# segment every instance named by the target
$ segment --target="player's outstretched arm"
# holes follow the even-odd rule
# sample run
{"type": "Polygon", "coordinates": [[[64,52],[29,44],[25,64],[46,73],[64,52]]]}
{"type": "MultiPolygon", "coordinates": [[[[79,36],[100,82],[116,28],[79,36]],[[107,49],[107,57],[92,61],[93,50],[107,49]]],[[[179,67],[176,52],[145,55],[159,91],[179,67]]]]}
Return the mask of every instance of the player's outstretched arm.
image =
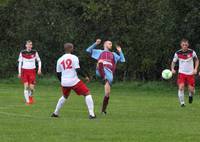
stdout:
{"type": "Polygon", "coordinates": [[[125,62],[125,58],[121,48],[121,46],[117,45],[116,44],[116,48],[120,56],[119,61],[121,62],[125,62]]]}
{"type": "Polygon", "coordinates": [[[86,51],[91,54],[93,49],[98,45],[101,43],[101,39],[97,39],[96,42],[87,48],[86,51]]]}

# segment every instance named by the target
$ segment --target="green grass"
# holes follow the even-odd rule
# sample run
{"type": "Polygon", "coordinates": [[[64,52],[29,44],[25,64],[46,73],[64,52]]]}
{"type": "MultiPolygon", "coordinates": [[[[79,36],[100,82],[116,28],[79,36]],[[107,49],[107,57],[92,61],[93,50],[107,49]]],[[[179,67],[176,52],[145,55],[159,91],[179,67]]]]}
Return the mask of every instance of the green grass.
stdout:
{"type": "Polygon", "coordinates": [[[50,117],[60,96],[60,90],[58,82],[54,78],[44,79],[38,81],[37,87],[35,92],[36,104],[29,106],[24,105],[23,98],[23,87],[16,79],[7,81],[3,80],[0,84],[0,142],[82,142],[190,142],[200,142],[200,118],[199,111],[200,107],[199,96],[196,94],[194,102],[192,105],[186,104],[186,108],[180,108],[176,94],[177,92],[176,88],[165,82],[154,82],[144,83],[140,82],[118,83],[113,85],[109,108],[108,109],[108,116],[101,116],[100,111],[103,95],[103,86],[99,83],[92,83],[88,85],[92,92],[97,116],[97,120],[89,120],[85,103],[84,98],[78,96],[73,93],[61,111],[60,118],[56,119],[50,117]]]}

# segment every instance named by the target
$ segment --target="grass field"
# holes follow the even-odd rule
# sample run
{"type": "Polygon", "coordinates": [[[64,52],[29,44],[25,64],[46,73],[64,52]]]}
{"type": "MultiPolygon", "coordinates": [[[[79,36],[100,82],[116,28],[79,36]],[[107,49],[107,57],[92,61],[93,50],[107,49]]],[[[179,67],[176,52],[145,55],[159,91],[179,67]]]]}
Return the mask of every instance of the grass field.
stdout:
{"type": "Polygon", "coordinates": [[[1,81],[0,86],[0,142],[191,142],[200,142],[200,103],[199,96],[196,94],[194,102],[191,106],[187,103],[185,109],[179,106],[176,94],[176,87],[173,87],[167,83],[154,82],[144,83],[140,82],[124,83],[117,83],[113,85],[112,94],[107,116],[102,116],[100,113],[100,108],[103,96],[103,86],[98,83],[92,83],[88,84],[92,92],[95,103],[97,118],[96,120],[89,120],[85,103],[83,97],[78,97],[73,93],[61,111],[60,119],[50,118],[50,115],[53,111],[60,95],[60,90],[58,82],[54,79],[43,79],[38,82],[35,94],[36,104],[29,106],[24,105],[22,93],[24,87],[15,80],[1,81]]]}

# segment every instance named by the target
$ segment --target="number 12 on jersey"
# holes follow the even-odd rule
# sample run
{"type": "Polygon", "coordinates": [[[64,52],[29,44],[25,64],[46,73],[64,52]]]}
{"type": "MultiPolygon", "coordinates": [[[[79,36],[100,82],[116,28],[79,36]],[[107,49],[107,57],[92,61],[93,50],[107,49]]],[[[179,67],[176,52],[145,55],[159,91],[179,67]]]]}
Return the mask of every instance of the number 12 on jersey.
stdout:
{"type": "Polygon", "coordinates": [[[64,70],[68,69],[72,69],[72,60],[70,59],[65,59],[67,60],[63,60],[61,63],[63,67],[64,70]]]}

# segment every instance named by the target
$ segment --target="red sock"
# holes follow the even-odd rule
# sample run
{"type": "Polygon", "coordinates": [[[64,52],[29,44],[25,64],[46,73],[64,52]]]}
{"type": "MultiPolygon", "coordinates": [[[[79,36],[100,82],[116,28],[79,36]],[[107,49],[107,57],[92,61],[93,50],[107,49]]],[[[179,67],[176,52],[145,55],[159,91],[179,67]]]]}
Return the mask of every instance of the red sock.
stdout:
{"type": "Polygon", "coordinates": [[[106,112],[106,109],[109,102],[109,97],[105,96],[104,97],[102,109],[102,112],[106,112]]]}
{"type": "Polygon", "coordinates": [[[103,63],[99,63],[98,68],[98,72],[99,70],[100,76],[104,79],[105,79],[105,75],[103,63]]]}
{"type": "Polygon", "coordinates": [[[29,96],[29,102],[30,104],[34,103],[33,96],[29,96]]]}

